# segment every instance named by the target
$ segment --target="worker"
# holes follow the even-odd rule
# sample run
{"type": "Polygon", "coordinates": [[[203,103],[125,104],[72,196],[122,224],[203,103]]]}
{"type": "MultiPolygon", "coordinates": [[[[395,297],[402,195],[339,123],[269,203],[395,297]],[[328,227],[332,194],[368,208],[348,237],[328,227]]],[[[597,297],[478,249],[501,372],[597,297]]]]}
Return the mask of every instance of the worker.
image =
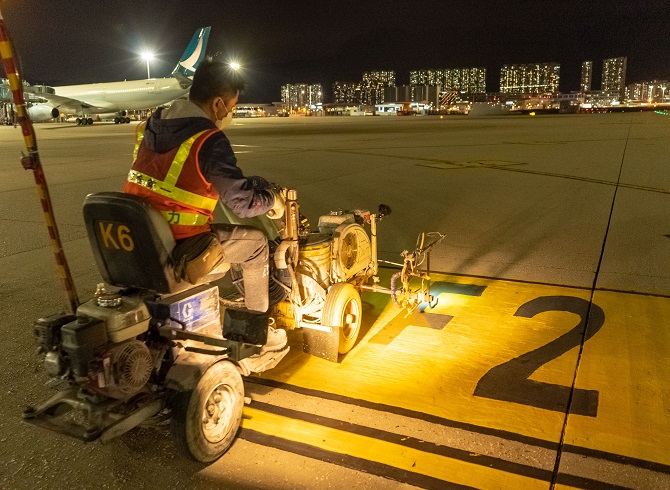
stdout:
{"type": "MultiPolygon", "coordinates": [[[[223,130],[231,124],[233,111],[245,83],[240,74],[221,61],[206,58],[199,65],[194,75],[188,100],[177,100],[168,108],[158,108],[146,122],[138,126],[134,161],[124,188],[125,192],[143,197],[166,218],[178,244],[212,232],[221,243],[225,262],[241,265],[245,294],[243,306],[249,311],[266,315],[269,307],[268,288],[269,275],[268,270],[269,250],[267,238],[261,230],[253,227],[212,222],[214,208],[219,200],[229,207],[239,218],[247,218],[265,214],[277,218],[283,214],[284,203],[280,193],[261,177],[245,177],[239,167],[230,143],[223,130]]],[[[263,331],[248,331],[234,339],[256,344],[264,344],[261,353],[282,350],[287,344],[286,331],[268,326],[268,322],[250,322],[255,325],[263,325],[263,331]]]]}

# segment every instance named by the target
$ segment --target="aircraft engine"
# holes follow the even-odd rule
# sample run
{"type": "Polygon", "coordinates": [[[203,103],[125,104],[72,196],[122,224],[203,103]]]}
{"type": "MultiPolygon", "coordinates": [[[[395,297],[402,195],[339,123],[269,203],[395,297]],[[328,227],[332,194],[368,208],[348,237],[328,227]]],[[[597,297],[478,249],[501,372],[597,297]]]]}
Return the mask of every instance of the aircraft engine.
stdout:
{"type": "Polygon", "coordinates": [[[27,111],[32,121],[37,122],[43,122],[58,117],[60,114],[59,110],[50,106],[46,104],[33,104],[32,106],[28,107],[27,111]]]}

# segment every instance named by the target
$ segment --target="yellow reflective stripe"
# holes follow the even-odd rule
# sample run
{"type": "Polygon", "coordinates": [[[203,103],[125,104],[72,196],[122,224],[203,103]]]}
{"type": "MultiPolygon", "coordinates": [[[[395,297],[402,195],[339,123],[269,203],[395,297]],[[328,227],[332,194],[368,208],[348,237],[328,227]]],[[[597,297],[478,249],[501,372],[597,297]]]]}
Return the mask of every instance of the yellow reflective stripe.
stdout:
{"type": "Polygon", "coordinates": [[[205,197],[174,187],[170,188],[163,185],[163,182],[135,170],[130,170],[127,180],[132,183],[136,184],[149,189],[154,192],[163,196],[171,198],[176,201],[182,203],[209,211],[214,211],[218,200],[205,197]]]}
{"type": "Polygon", "coordinates": [[[11,47],[9,41],[3,41],[1,42],[0,43],[0,56],[4,59],[8,59],[13,58],[13,55],[11,47]]]}
{"type": "Polygon", "coordinates": [[[169,211],[160,211],[166,220],[170,224],[188,226],[195,226],[204,225],[209,222],[209,217],[205,215],[194,213],[189,213],[169,211]]]}
{"type": "Polygon", "coordinates": [[[202,131],[194,135],[181,144],[175,156],[166,176],[164,183],[167,186],[174,187],[176,184],[193,144],[197,138],[201,136],[206,131],[202,131]]]}
{"type": "Polygon", "coordinates": [[[136,143],[134,148],[133,157],[133,161],[137,160],[137,156],[139,149],[140,145],[144,137],[144,131],[146,123],[145,123],[138,125],[137,132],[136,143]]]}
{"type": "MultiPolygon", "coordinates": [[[[165,181],[161,181],[140,172],[131,169],[128,175],[128,181],[147,188],[158,194],[171,198],[180,203],[210,211],[214,210],[218,201],[215,199],[209,198],[180,189],[176,185],[184,164],[196,139],[207,131],[203,131],[193,136],[180,145],[166,176],[165,181]]],[[[137,150],[144,136],[144,127],[142,126],[138,133],[135,156],[137,159],[137,150]]]]}

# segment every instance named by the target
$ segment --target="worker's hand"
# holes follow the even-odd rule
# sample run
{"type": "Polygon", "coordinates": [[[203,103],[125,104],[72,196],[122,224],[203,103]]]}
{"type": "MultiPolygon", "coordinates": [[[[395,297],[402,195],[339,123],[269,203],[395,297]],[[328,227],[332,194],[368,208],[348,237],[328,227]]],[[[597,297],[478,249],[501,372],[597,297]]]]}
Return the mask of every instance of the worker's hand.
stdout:
{"type": "Polygon", "coordinates": [[[274,198],[274,203],[272,207],[266,214],[269,218],[274,219],[279,219],[283,217],[285,210],[286,190],[281,188],[276,188],[272,190],[274,198]]]}

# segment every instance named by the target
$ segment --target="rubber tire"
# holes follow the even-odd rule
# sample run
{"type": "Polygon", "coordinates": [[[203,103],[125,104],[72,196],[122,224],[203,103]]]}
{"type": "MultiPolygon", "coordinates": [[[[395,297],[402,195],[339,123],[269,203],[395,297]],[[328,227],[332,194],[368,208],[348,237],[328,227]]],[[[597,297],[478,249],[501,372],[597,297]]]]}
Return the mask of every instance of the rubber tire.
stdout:
{"type": "Polygon", "coordinates": [[[80,125],[82,124],[82,120],[80,118],[76,118],[76,125],[80,125]]]}
{"type": "Polygon", "coordinates": [[[124,121],[127,125],[128,124],[131,122],[131,119],[128,117],[125,117],[124,121]]]}
{"type": "Polygon", "coordinates": [[[115,117],[114,119],[114,123],[117,124],[121,123],[120,122],[120,121],[119,117],[115,117]]]}
{"type": "Polygon", "coordinates": [[[241,376],[237,368],[230,361],[220,361],[209,367],[199,381],[194,390],[185,392],[175,392],[171,403],[173,412],[171,425],[174,439],[179,449],[189,458],[202,463],[210,463],[221,457],[231,446],[238,432],[241,421],[244,404],[244,389],[241,376]],[[224,435],[219,441],[213,442],[207,439],[203,431],[203,413],[210,394],[221,384],[233,398],[228,415],[228,426],[224,435]]]}
{"type": "Polygon", "coordinates": [[[351,328],[340,328],[340,332],[338,350],[338,354],[345,354],[351,350],[355,344],[360,331],[362,315],[362,303],[359,293],[354,286],[348,283],[337,283],[330,288],[326,296],[325,302],[322,314],[322,326],[342,327],[345,322],[345,315],[347,311],[354,310],[357,316],[355,323],[351,328]]]}
{"type": "Polygon", "coordinates": [[[87,118],[86,123],[88,125],[93,125],[93,121],[94,122],[92,118],[87,118]]]}

